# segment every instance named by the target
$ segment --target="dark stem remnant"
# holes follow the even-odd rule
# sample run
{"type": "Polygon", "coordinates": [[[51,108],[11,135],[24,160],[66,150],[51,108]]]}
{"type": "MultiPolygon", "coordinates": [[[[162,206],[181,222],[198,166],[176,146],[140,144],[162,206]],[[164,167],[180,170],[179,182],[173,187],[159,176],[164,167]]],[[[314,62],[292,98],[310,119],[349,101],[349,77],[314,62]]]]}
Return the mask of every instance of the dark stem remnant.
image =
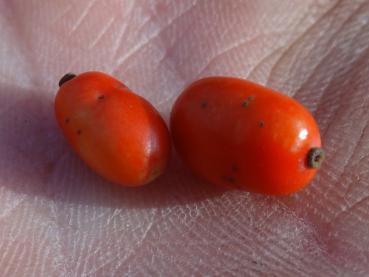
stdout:
{"type": "Polygon", "coordinates": [[[67,119],[66,117],[65,122],[67,125],[70,121],[70,119],[68,118],[67,119]]]}
{"type": "Polygon", "coordinates": [[[307,155],[307,163],[308,167],[313,168],[320,168],[322,163],[323,162],[325,157],[325,153],[323,149],[318,147],[313,147],[315,148],[311,148],[307,155]]]}
{"type": "Polygon", "coordinates": [[[63,84],[72,79],[75,77],[76,77],[76,75],[72,73],[68,73],[66,74],[60,79],[59,83],[59,87],[61,87],[63,84]]]}
{"type": "Polygon", "coordinates": [[[80,136],[82,132],[79,128],[77,131],[78,136],[79,134],[80,136]]]}
{"type": "Polygon", "coordinates": [[[260,121],[259,124],[259,128],[264,128],[265,124],[264,121],[260,121]]]}
{"type": "Polygon", "coordinates": [[[222,180],[229,183],[234,184],[236,183],[236,181],[235,177],[231,176],[224,176],[223,175],[222,180]]]}
{"type": "Polygon", "coordinates": [[[252,101],[256,98],[255,97],[251,95],[252,96],[248,96],[247,99],[243,101],[242,106],[244,108],[246,108],[250,105],[251,101],[252,101]]]}
{"type": "Polygon", "coordinates": [[[201,101],[201,108],[204,109],[207,107],[208,103],[205,101],[201,101]]]}
{"type": "Polygon", "coordinates": [[[98,95],[98,100],[104,100],[105,99],[105,95],[100,95],[99,97],[98,95]]]}

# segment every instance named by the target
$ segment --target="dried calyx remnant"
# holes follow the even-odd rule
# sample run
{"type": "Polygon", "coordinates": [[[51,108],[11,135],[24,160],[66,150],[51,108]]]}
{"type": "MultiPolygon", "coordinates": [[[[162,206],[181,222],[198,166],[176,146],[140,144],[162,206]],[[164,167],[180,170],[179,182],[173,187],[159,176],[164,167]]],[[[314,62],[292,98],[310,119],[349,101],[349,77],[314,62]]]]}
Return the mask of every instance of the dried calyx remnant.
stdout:
{"type": "Polygon", "coordinates": [[[76,75],[72,73],[68,73],[66,74],[60,79],[59,83],[59,87],[61,87],[63,84],[72,79],[75,77],[76,77],[76,75]]]}
{"type": "Polygon", "coordinates": [[[308,167],[313,168],[320,168],[325,156],[324,150],[323,149],[318,147],[313,147],[315,148],[311,148],[307,156],[307,161],[308,167]]]}

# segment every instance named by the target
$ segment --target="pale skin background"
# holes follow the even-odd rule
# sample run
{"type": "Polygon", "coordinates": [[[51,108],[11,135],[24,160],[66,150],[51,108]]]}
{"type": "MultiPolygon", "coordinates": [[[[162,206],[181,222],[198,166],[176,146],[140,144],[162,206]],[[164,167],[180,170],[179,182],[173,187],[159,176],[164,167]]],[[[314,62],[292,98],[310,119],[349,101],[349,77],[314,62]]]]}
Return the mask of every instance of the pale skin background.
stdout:
{"type": "Polygon", "coordinates": [[[369,51],[369,1],[353,0],[284,0],[244,1],[228,0],[124,1],[100,0],[84,1],[0,0],[0,276],[187,276],[192,275],[229,276],[364,276],[369,275],[369,51]],[[58,81],[63,74],[70,71],[77,73],[99,69],[115,76],[152,102],[167,121],[172,103],[183,88],[198,78],[213,75],[225,75],[246,78],[285,92],[302,102],[315,116],[320,127],[327,156],[326,162],[315,180],[304,190],[291,196],[275,198],[241,192],[222,192],[193,178],[174,155],[168,172],[154,183],[142,189],[123,189],[110,184],[94,174],[79,160],[66,143],[54,120],[53,103],[58,81]]]}

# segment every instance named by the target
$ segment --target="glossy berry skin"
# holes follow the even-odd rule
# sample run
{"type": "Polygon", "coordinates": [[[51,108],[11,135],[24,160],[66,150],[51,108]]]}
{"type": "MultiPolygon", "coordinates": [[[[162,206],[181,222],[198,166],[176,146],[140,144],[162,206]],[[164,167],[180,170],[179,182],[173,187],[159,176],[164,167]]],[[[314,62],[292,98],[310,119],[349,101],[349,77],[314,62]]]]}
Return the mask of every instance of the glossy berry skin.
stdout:
{"type": "Polygon", "coordinates": [[[198,81],[189,86],[178,98],[172,110],[170,125],[175,147],[179,155],[194,173],[200,177],[219,186],[238,189],[270,195],[285,195],[296,191],[308,184],[315,174],[323,159],[319,130],[313,117],[303,106],[293,99],[265,87],[240,79],[224,77],[210,77],[198,81]]]}
{"type": "Polygon", "coordinates": [[[60,88],[55,99],[55,112],[58,123],[70,145],[88,166],[100,175],[115,183],[126,186],[139,186],[150,182],[162,173],[166,167],[170,150],[170,142],[169,133],[164,121],[152,105],[146,100],[132,92],[123,84],[114,78],[99,72],[88,72],[75,76],[65,75],[60,82],[60,88]]]}

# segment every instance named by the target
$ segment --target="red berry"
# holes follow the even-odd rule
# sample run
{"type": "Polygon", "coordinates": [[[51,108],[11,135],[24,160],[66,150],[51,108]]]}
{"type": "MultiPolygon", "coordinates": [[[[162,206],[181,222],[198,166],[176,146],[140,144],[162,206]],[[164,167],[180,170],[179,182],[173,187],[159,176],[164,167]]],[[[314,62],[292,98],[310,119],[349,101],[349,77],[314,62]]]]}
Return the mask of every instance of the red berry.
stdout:
{"type": "Polygon", "coordinates": [[[182,159],[196,175],[212,183],[229,188],[234,188],[271,195],[282,195],[297,191],[309,183],[316,173],[324,157],[318,127],[313,117],[303,106],[293,99],[262,86],[241,79],[222,77],[213,77],[200,80],[192,84],[179,96],[172,110],[170,124],[175,147],[182,159]]]}
{"type": "Polygon", "coordinates": [[[143,185],[151,181],[161,174],[166,167],[170,150],[170,142],[168,130],[162,118],[152,105],[141,97],[135,94],[119,81],[105,74],[98,72],[88,72],[79,75],[67,74],[60,80],[60,87],[55,100],[55,111],[57,120],[67,140],[80,157],[96,172],[110,181],[127,186],[136,186],[143,185]]]}

